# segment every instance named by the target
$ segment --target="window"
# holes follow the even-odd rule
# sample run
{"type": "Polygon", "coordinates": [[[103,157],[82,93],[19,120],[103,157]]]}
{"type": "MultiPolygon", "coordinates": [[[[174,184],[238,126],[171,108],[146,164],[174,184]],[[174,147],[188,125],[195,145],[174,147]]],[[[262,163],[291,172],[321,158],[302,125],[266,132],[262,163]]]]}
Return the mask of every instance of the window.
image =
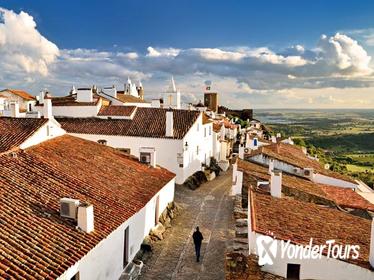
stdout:
{"type": "Polygon", "coordinates": [[[212,126],[209,126],[209,135],[213,134],[212,133],[212,126]]]}
{"type": "Polygon", "coordinates": [[[98,143],[103,145],[107,145],[107,140],[101,139],[97,141],[98,143]]]}
{"type": "Polygon", "coordinates": [[[70,279],[73,280],[79,280],[80,279],[79,274],[79,272],[78,272],[70,279]]]}
{"type": "Polygon", "coordinates": [[[206,127],[204,127],[204,137],[208,136],[206,134],[206,127]]]}
{"type": "Polygon", "coordinates": [[[199,146],[197,146],[196,153],[198,156],[199,152],[199,146]]]}
{"type": "Polygon", "coordinates": [[[197,124],[197,131],[199,131],[199,124],[197,124]]]}
{"type": "Polygon", "coordinates": [[[297,280],[300,279],[300,264],[287,264],[287,279],[297,280]]]}
{"type": "Polygon", "coordinates": [[[28,111],[31,112],[32,110],[32,104],[30,103],[28,103],[28,111]]]}

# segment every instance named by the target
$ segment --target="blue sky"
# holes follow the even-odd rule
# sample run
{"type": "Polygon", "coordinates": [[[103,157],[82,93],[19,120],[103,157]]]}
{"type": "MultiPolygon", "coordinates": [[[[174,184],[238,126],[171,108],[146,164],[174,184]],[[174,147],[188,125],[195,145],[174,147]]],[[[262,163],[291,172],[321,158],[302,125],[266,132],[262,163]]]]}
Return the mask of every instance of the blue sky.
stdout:
{"type": "Polygon", "coordinates": [[[201,98],[202,85],[205,80],[212,80],[214,89],[221,93],[222,101],[233,107],[247,106],[258,107],[345,107],[374,108],[372,62],[371,57],[374,52],[374,1],[165,1],[147,1],[143,0],[117,1],[0,1],[3,28],[0,28],[0,57],[5,59],[0,68],[0,86],[5,87],[20,87],[35,94],[41,89],[47,87],[57,95],[65,94],[72,85],[100,84],[117,84],[119,88],[129,75],[134,80],[142,80],[150,97],[154,97],[161,93],[169,76],[174,74],[186,101],[195,101],[201,98]]]}

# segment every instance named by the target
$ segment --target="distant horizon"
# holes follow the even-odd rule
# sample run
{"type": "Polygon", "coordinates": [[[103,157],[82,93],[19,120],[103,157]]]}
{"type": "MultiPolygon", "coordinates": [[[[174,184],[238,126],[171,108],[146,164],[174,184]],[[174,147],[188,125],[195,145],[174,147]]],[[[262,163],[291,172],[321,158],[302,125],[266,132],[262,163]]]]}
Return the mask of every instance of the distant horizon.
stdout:
{"type": "Polygon", "coordinates": [[[156,4],[145,0],[92,2],[87,0],[78,1],[8,1],[0,0],[0,85],[5,88],[23,89],[35,95],[45,88],[57,96],[66,95],[71,86],[84,87],[94,84],[105,86],[124,84],[128,77],[135,81],[142,80],[148,98],[159,98],[172,74],[182,94],[182,101],[196,103],[200,100],[206,82],[210,81],[212,90],[219,92],[221,103],[230,108],[271,108],[275,104],[280,108],[321,108],[374,108],[374,27],[372,19],[374,12],[374,1],[316,1],[289,2],[269,0],[265,8],[262,3],[242,0],[232,1],[178,1],[166,0],[156,4]],[[223,15],[226,20],[210,20],[217,15],[223,15]]]}

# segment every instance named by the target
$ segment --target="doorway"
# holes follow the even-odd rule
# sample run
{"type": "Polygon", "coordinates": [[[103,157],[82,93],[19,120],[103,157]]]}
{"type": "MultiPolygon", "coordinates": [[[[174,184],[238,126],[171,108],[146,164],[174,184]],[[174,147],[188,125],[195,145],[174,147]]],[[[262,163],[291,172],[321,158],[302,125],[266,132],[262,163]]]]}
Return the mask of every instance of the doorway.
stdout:
{"type": "Polygon", "coordinates": [[[124,239],[123,256],[123,268],[125,268],[129,262],[129,225],[124,231],[124,239]]]}

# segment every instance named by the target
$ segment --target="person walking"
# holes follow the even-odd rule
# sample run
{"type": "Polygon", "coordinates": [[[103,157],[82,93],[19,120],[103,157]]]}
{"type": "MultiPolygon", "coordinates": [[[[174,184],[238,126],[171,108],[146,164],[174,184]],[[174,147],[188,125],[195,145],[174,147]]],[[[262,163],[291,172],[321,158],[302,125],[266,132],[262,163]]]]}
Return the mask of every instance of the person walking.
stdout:
{"type": "Polygon", "coordinates": [[[201,244],[203,239],[203,235],[202,234],[199,230],[199,228],[197,225],[196,229],[195,233],[194,231],[192,238],[193,237],[195,248],[196,257],[196,261],[199,262],[200,258],[200,254],[201,244]]]}

